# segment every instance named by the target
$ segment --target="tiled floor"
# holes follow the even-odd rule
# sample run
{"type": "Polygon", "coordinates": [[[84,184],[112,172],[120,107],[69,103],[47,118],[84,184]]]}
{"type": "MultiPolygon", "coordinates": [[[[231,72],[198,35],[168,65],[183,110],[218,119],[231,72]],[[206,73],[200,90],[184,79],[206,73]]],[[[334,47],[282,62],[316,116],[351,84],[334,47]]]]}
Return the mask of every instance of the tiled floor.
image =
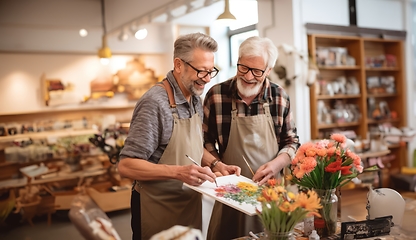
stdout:
{"type": "MultiPolygon", "coordinates": [[[[52,222],[50,226],[48,226],[46,217],[37,217],[33,219],[34,224],[33,228],[29,223],[26,222],[18,224],[10,224],[8,225],[4,224],[0,226],[0,240],[77,240],[84,239],[73,223],[69,219],[67,210],[55,213],[52,217],[52,222]]],[[[123,240],[131,239],[130,218],[130,209],[123,210],[107,213],[107,215],[111,220],[115,229],[123,240]]]]}

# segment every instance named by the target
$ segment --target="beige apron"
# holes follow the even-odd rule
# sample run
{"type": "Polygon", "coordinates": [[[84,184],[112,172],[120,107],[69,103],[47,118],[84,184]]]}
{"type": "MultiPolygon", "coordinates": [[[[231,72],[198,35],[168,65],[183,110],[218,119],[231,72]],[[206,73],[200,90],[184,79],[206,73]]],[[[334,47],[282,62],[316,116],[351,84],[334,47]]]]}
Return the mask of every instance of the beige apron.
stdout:
{"type": "MultiPolygon", "coordinates": [[[[169,180],[151,181],[142,181],[139,183],[140,187],[141,213],[141,218],[142,240],[148,239],[155,234],[176,225],[190,226],[200,229],[202,228],[202,209],[201,194],[189,188],[185,187],[181,181],[170,179],[169,180]]],[[[199,114],[194,114],[190,119],[179,119],[175,109],[173,115],[174,121],[173,132],[168,144],[162,156],[159,161],[159,164],[176,165],[188,165],[193,163],[184,156],[187,154],[199,163],[202,158],[203,148],[202,124],[199,114]]],[[[175,108],[176,106],[171,101],[171,107],[175,108]]],[[[171,92],[170,85],[168,84],[171,92]]]]}
{"type": "MultiPolygon", "coordinates": [[[[253,175],[242,158],[243,154],[254,172],[262,165],[268,162],[276,157],[278,152],[278,146],[274,128],[274,124],[270,112],[269,104],[264,102],[263,107],[266,114],[244,117],[237,117],[237,112],[235,100],[233,98],[232,105],[232,116],[229,140],[222,160],[225,164],[241,166],[241,175],[251,178],[253,175]]],[[[264,231],[259,218],[256,215],[251,217],[226,205],[216,202],[214,206],[207,237],[207,240],[212,240],[231,239],[248,235],[249,231],[258,232],[264,231]]]]}

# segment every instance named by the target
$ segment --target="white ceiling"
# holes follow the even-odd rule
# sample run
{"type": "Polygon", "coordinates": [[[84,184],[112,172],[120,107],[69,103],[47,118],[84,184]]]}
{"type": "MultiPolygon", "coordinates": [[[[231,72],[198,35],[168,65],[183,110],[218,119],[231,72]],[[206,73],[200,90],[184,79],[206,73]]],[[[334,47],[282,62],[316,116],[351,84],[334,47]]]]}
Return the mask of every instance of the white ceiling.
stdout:
{"type": "MultiPolygon", "coordinates": [[[[89,52],[94,51],[101,46],[101,37],[103,33],[101,9],[101,0],[0,0],[0,52],[31,51],[54,51],[89,52]],[[86,38],[79,38],[78,31],[82,28],[87,29],[89,34],[86,38]]],[[[168,25],[176,24],[185,25],[210,26],[219,14],[223,13],[224,5],[224,0],[105,0],[105,17],[106,29],[109,36],[109,42],[116,42],[121,30],[130,27],[135,20],[143,20],[142,16],[152,16],[152,22],[160,22],[157,24],[166,24],[166,16],[163,12],[171,11],[175,17],[168,25]],[[187,3],[190,3],[194,10],[187,14],[185,12],[187,3]]],[[[230,9],[236,4],[236,9],[241,8],[241,2],[256,2],[252,0],[230,0],[230,9]]]]}

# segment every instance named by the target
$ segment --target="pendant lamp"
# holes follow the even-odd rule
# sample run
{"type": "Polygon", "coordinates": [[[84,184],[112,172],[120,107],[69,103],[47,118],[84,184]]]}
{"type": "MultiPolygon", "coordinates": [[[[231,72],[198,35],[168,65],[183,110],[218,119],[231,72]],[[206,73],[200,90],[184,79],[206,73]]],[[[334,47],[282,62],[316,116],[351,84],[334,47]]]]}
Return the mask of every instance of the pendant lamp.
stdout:
{"type": "Polygon", "coordinates": [[[105,5],[104,0],[101,0],[101,6],[102,24],[103,28],[102,45],[101,49],[99,49],[98,54],[100,61],[103,65],[107,65],[109,62],[112,55],[111,50],[107,45],[106,31],[105,16],[105,5]]]}
{"type": "Polygon", "coordinates": [[[229,0],[224,0],[225,2],[224,12],[218,16],[217,21],[218,22],[224,25],[228,26],[232,24],[232,23],[236,21],[236,17],[230,12],[229,7],[229,0]]]}

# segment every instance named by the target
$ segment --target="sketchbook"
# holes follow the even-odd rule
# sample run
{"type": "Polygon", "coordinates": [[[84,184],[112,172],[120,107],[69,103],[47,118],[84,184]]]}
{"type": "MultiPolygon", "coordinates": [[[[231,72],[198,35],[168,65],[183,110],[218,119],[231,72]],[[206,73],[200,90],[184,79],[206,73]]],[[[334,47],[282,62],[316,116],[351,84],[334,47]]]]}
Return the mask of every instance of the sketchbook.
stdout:
{"type": "MultiPolygon", "coordinates": [[[[261,206],[260,202],[256,202],[255,204],[251,203],[240,202],[238,201],[223,197],[217,196],[215,189],[217,189],[216,184],[206,181],[199,186],[192,186],[188,184],[184,183],[184,185],[196,191],[215,199],[215,200],[227,205],[250,216],[256,215],[256,208],[261,211],[261,206]]],[[[219,187],[224,186],[230,184],[236,184],[240,182],[245,182],[257,186],[257,184],[250,179],[243,176],[229,175],[227,176],[217,177],[216,180],[219,187]]]]}

